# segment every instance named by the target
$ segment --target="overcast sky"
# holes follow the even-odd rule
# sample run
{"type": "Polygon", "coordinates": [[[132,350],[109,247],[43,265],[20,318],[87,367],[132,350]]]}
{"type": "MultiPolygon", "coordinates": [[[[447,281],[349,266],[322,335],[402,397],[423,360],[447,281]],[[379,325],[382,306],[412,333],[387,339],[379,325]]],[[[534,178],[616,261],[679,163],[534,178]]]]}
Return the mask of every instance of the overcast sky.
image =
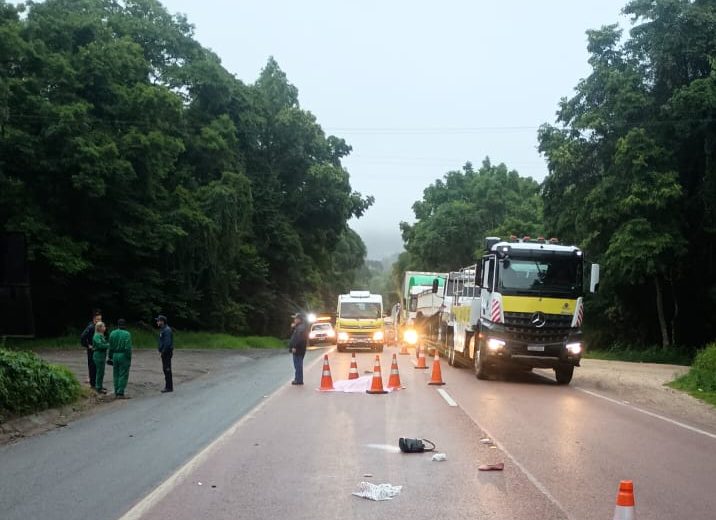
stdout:
{"type": "Polygon", "coordinates": [[[314,113],[326,132],[345,138],[353,147],[353,153],[345,161],[354,189],[377,199],[365,217],[351,224],[365,240],[371,260],[402,251],[398,222],[413,220],[412,203],[421,198],[423,189],[447,171],[460,168],[467,160],[479,164],[485,156],[541,181],[546,174],[546,165],[537,151],[536,131],[540,124],[554,121],[559,98],[571,95],[578,80],[588,74],[585,30],[617,22],[627,27],[628,21],[619,12],[627,0],[474,0],[431,2],[419,0],[302,1],[162,0],[169,11],[185,13],[196,28],[196,38],[219,55],[228,70],[247,83],[254,82],[269,56],[274,56],[298,90],[302,107],[314,113]]]}

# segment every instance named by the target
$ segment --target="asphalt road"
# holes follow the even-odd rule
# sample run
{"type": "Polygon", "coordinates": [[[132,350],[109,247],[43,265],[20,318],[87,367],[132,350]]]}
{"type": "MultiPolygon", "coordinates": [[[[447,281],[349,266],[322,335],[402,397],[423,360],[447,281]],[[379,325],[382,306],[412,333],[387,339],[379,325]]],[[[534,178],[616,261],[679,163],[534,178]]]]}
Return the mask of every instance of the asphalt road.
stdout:
{"type": "MultiPolygon", "coordinates": [[[[0,519],[5,520],[66,519],[79,520],[101,520],[118,518],[132,505],[167,478],[181,465],[277,388],[291,379],[292,367],[288,354],[282,352],[272,356],[255,360],[239,355],[232,357],[222,371],[176,387],[174,393],[139,399],[130,399],[57,430],[0,448],[0,519]]],[[[309,353],[309,357],[315,357],[318,353],[309,353]]]]}
{"type": "MultiPolygon", "coordinates": [[[[515,375],[503,380],[477,381],[471,371],[442,366],[446,390],[459,406],[452,407],[428,381],[430,373],[413,369],[413,356],[398,356],[404,389],[387,395],[317,393],[321,367],[318,362],[306,371],[305,387],[288,386],[289,360],[283,356],[255,361],[239,361],[215,379],[200,378],[172,396],[129,401],[117,410],[92,416],[63,429],[0,449],[0,516],[4,519],[197,519],[335,519],[455,518],[600,520],[611,517],[619,479],[631,479],[635,482],[638,517],[665,520],[681,518],[713,520],[716,503],[713,485],[716,474],[716,433],[674,422],[658,410],[646,410],[591,394],[575,386],[561,387],[539,374],[515,375]],[[400,495],[389,502],[374,502],[353,497],[351,493],[361,480],[404,486],[400,495]],[[447,455],[447,462],[432,462],[430,454],[400,454],[395,447],[400,436],[429,438],[447,455]],[[504,472],[477,472],[477,464],[505,462],[504,472]],[[478,442],[485,435],[495,436],[496,448],[478,442]]],[[[330,353],[334,381],[347,378],[350,354],[330,353]]],[[[359,373],[373,369],[373,355],[358,354],[359,373]]],[[[388,378],[391,348],[381,357],[385,382],[388,378]]]]}

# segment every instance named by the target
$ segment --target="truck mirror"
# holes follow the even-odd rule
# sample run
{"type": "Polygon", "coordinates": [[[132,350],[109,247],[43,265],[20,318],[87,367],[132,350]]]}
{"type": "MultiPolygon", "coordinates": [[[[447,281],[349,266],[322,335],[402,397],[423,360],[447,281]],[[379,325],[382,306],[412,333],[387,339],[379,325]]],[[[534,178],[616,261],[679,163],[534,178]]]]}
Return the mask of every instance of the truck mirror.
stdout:
{"type": "Polygon", "coordinates": [[[596,293],[598,290],[600,279],[600,264],[591,264],[590,287],[590,293],[596,293]]]}
{"type": "Polygon", "coordinates": [[[439,286],[439,281],[437,278],[433,280],[432,285],[432,293],[435,294],[438,292],[439,286]]]}

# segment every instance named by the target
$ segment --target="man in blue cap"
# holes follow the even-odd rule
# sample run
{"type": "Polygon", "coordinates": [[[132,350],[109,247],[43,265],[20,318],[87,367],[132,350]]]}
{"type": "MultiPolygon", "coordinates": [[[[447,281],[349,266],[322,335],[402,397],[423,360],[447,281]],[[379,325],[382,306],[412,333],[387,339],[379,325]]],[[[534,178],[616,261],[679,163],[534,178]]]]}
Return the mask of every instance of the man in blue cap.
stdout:
{"type": "Polygon", "coordinates": [[[295,372],[295,376],[292,385],[303,385],[303,363],[306,352],[308,336],[308,332],[305,321],[305,317],[302,313],[294,315],[292,336],[289,342],[289,350],[293,356],[293,361],[295,372]]]}
{"type": "Polygon", "coordinates": [[[173,383],[171,366],[171,362],[173,354],[173,333],[167,322],[167,317],[163,315],[158,315],[155,321],[160,329],[158,341],[158,350],[161,357],[163,370],[165,378],[165,387],[160,391],[163,393],[173,392],[173,383]]]}

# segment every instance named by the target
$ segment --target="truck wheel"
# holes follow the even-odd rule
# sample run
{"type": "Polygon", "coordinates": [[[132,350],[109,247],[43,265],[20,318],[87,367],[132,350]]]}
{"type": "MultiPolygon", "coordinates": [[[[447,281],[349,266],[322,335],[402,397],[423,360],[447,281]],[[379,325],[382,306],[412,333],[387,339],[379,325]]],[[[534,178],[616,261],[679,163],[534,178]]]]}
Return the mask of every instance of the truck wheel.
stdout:
{"type": "Polygon", "coordinates": [[[484,345],[480,344],[478,348],[475,349],[474,363],[475,373],[477,379],[484,380],[488,378],[488,368],[486,362],[486,357],[484,351],[484,345]]]}
{"type": "Polygon", "coordinates": [[[378,353],[382,353],[384,349],[384,347],[385,346],[381,345],[379,346],[378,346],[376,350],[377,350],[378,353]]]}
{"type": "Polygon", "coordinates": [[[557,383],[561,385],[566,385],[570,383],[572,379],[574,370],[574,365],[566,365],[554,369],[557,383]]]}
{"type": "Polygon", "coordinates": [[[337,346],[337,350],[340,354],[341,353],[345,352],[345,347],[338,345],[337,346]]]}

